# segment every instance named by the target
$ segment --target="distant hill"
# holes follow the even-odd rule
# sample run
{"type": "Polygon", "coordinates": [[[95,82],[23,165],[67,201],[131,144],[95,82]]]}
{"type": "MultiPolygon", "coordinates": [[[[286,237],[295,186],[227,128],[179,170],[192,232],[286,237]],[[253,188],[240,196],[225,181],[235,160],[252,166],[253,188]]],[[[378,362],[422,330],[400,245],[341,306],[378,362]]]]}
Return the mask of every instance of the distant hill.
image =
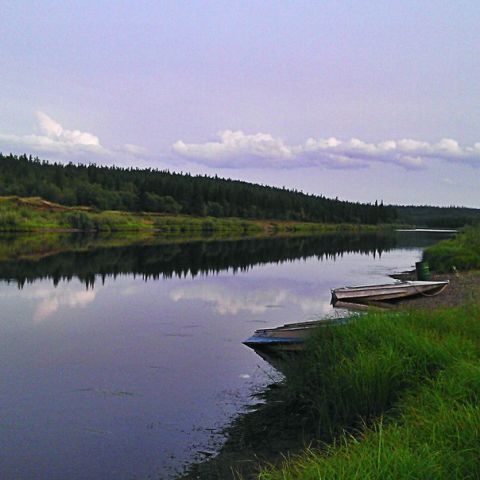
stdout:
{"type": "Polygon", "coordinates": [[[385,206],[383,202],[367,203],[351,202],[327,198],[321,195],[312,195],[297,191],[208,176],[196,176],[152,169],[138,169],[75,164],[52,163],[25,155],[5,155],[0,153],[0,196],[15,195],[25,197],[38,196],[50,201],[69,206],[87,206],[102,210],[117,210],[172,213],[181,213],[186,215],[259,219],[293,220],[310,222],[367,224],[403,223],[420,226],[437,227],[455,227],[473,223],[480,223],[480,210],[457,207],[444,208],[425,206],[385,206]]]}

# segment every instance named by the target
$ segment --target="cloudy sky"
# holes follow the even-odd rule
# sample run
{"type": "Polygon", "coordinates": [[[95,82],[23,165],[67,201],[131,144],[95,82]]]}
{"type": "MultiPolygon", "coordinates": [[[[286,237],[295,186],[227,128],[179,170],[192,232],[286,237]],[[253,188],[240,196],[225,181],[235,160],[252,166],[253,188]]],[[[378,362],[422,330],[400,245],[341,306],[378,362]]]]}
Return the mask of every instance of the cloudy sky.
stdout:
{"type": "Polygon", "coordinates": [[[196,1],[68,1],[0,0],[0,152],[32,153],[51,160],[153,167],[178,171],[210,174],[281,186],[351,200],[409,204],[460,205],[480,207],[480,5],[477,0],[449,2],[408,0],[396,1],[279,1],[196,1]]]}

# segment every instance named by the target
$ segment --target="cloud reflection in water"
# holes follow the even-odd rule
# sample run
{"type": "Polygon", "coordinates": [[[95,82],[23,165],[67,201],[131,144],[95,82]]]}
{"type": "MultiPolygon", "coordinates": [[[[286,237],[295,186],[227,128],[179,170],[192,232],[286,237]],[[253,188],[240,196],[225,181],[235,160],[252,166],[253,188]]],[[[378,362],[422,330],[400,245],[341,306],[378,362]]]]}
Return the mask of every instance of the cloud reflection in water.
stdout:
{"type": "Polygon", "coordinates": [[[209,303],[219,315],[236,315],[242,312],[247,312],[253,314],[262,314],[270,307],[280,307],[286,304],[298,305],[304,313],[319,314],[325,314],[331,310],[330,302],[316,295],[296,292],[293,288],[280,287],[270,288],[257,288],[246,290],[236,285],[216,284],[212,282],[203,282],[203,283],[187,285],[173,289],[170,293],[170,298],[176,302],[184,300],[199,300],[209,303]]]}

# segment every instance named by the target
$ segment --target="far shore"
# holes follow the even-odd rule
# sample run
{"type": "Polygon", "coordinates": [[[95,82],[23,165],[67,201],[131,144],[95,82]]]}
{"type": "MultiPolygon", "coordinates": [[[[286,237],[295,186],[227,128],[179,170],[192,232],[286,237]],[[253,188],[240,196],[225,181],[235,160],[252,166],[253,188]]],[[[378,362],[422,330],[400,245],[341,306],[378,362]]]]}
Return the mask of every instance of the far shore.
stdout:
{"type": "Polygon", "coordinates": [[[9,197],[0,197],[0,232],[14,233],[19,232],[132,232],[185,236],[218,234],[223,235],[240,235],[244,236],[290,234],[312,234],[341,231],[378,231],[393,230],[400,226],[395,224],[326,223],[321,223],[293,220],[262,219],[250,218],[201,216],[148,212],[102,210],[81,206],[71,207],[54,203],[38,197],[25,197],[11,196],[9,197]]]}

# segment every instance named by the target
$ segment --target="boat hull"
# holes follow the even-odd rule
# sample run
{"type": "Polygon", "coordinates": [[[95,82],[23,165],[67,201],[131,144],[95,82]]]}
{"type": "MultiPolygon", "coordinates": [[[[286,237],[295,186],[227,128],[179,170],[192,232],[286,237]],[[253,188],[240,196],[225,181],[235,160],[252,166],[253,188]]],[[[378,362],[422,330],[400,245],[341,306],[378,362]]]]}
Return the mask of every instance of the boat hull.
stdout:
{"type": "Polygon", "coordinates": [[[318,326],[323,326],[341,324],[347,322],[348,318],[332,318],[308,322],[288,324],[279,327],[256,330],[253,335],[242,343],[251,348],[262,358],[278,370],[282,371],[286,359],[298,354],[304,350],[305,342],[318,326]]]}
{"type": "Polygon", "coordinates": [[[256,330],[253,335],[242,343],[255,350],[274,350],[278,352],[284,352],[297,351],[303,349],[302,345],[318,326],[324,326],[334,324],[342,323],[347,320],[343,318],[331,319],[316,321],[291,324],[287,324],[279,327],[256,330]]]}
{"type": "Polygon", "coordinates": [[[392,284],[379,285],[355,287],[345,287],[332,290],[332,303],[347,300],[352,302],[359,301],[379,301],[399,299],[409,297],[420,295],[432,295],[438,293],[448,285],[448,281],[428,282],[423,282],[417,281],[415,282],[403,282],[392,284]]]}

